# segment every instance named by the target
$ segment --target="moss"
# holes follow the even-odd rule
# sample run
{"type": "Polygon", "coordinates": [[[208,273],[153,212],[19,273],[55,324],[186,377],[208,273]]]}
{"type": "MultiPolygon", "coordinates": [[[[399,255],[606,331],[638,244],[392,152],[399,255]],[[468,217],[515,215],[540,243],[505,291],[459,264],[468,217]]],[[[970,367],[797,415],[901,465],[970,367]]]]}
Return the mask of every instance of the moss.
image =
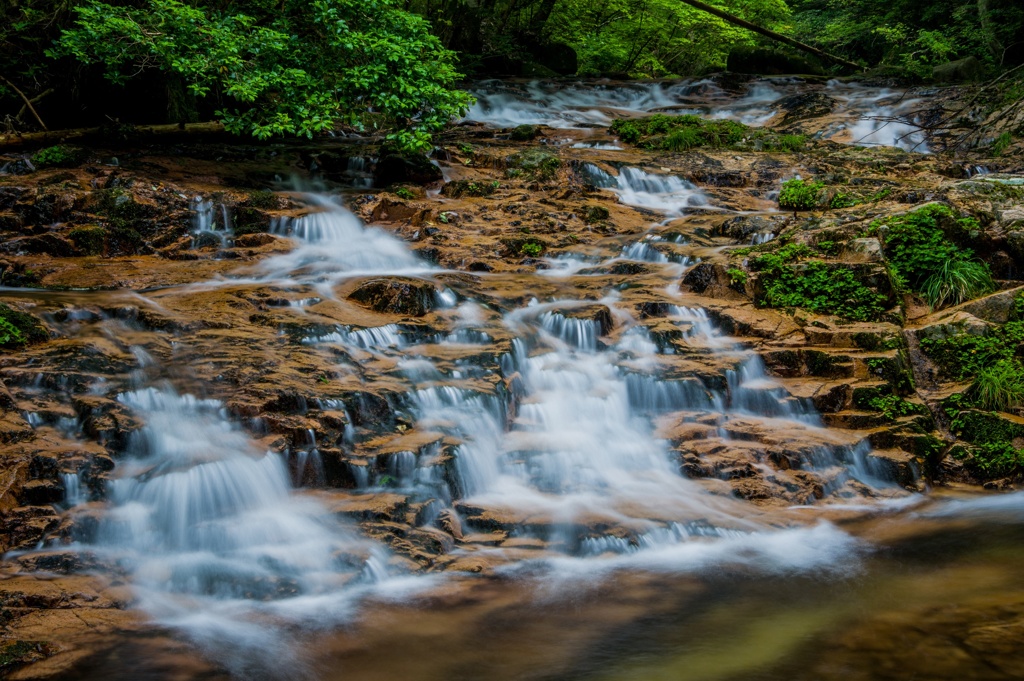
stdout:
{"type": "Polygon", "coordinates": [[[34,641],[4,641],[0,646],[0,672],[8,672],[26,664],[43,659],[49,654],[45,643],[34,641]]]}
{"type": "Polygon", "coordinates": [[[68,235],[70,239],[80,251],[86,255],[100,255],[104,252],[104,247],[107,237],[107,230],[102,227],[93,225],[93,226],[78,227],[71,230],[68,235]]]}
{"type": "Polygon", "coordinates": [[[609,211],[606,207],[593,205],[592,206],[588,206],[584,215],[584,221],[590,224],[600,222],[609,219],[610,215],[609,211]]]}
{"type": "Polygon", "coordinates": [[[256,190],[249,193],[246,199],[246,204],[255,208],[266,209],[275,209],[279,207],[278,197],[273,191],[267,190],[256,190]]]}
{"type": "Polygon", "coordinates": [[[914,392],[914,382],[908,359],[902,350],[891,357],[879,357],[866,359],[866,363],[871,373],[890,384],[897,395],[907,395],[914,392]]]}
{"type": "Polygon", "coordinates": [[[512,155],[506,159],[507,170],[505,174],[509,177],[525,177],[539,181],[548,181],[553,180],[558,170],[563,166],[561,159],[556,155],[544,149],[527,149],[512,155]]]}
{"type": "Polygon", "coordinates": [[[510,134],[510,139],[514,141],[530,141],[536,138],[541,133],[538,127],[533,125],[523,124],[525,125],[520,125],[513,129],[510,134]]]}
{"type": "Polygon", "coordinates": [[[500,187],[500,183],[496,181],[488,182],[479,182],[464,180],[455,180],[444,185],[442,192],[446,197],[457,198],[465,196],[476,197],[487,197],[493,195],[500,187]]]}
{"type": "Polygon", "coordinates": [[[31,158],[32,163],[38,168],[53,167],[69,168],[81,165],[87,158],[86,151],[80,148],[68,145],[57,145],[38,150],[31,158]]]}
{"type": "Polygon", "coordinates": [[[695,115],[672,116],[657,114],[653,116],[637,119],[617,119],[611,124],[610,131],[626,143],[649,149],[657,149],[680,152],[698,148],[732,148],[759,151],[798,151],[806,146],[806,136],[781,134],[760,128],[753,128],[731,120],[708,120],[695,115]]]}
{"type": "Polygon", "coordinates": [[[29,314],[14,309],[0,302],[0,347],[9,348],[16,348],[49,340],[49,335],[45,328],[36,318],[29,314]]]}

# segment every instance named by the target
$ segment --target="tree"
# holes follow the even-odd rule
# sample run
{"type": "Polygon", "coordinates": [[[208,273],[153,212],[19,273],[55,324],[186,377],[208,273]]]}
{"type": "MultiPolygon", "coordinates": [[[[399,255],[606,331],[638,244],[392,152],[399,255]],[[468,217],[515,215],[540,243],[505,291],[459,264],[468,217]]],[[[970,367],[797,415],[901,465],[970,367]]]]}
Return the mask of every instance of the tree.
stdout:
{"type": "Polygon", "coordinates": [[[69,56],[85,64],[101,64],[107,78],[116,83],[128,83],[158,72],[172,83],[178,82],[185,96],[217,102],[216,114],[230,132],[263,138],[283,134],[311,136],[343,124],[362,130],[387,130],[390,143],[405,150],[423,150],[430,147],[430,135],[464,113],[472,98],[452,87],[457,77],[453,53],[443,48],[424,19],[400,9],[396,0],[248,0],[244,2],[149,0],[111,4],[93,0],[76,7],[76,23],[64,31],[49,56],[59,58],[69,56]]]}

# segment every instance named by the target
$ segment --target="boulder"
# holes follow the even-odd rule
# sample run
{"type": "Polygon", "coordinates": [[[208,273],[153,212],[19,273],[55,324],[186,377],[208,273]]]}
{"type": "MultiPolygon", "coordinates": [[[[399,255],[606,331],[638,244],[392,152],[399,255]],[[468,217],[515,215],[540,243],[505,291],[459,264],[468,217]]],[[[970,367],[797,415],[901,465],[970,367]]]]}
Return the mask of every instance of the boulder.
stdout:
{"type": "Polygon", "coordinates": [[[842,259],[853,262],[881,262],[885,259],[881,243],[877,238],[871,237],[853,239],[845,245],[842,254],[842,259]]]}
{"type": "Polygon", "coordinates": [[[426,156],[409,156],[392,154],[384,157],[376,164],[374,179],[376,186],[386,187],[395,184],[409,183],[423,185],[443,180],[443,176],[440,168],[432,163],[426,156]]]}
{"type": "Polygon", "coordinates": [[[782,122],[787,123],[804,119],[821,117],[832,113],[837,103],[835,99],[820,91],[813,91],[796,94],[785,97],[775,103],[774,108],[784,114],[782,122]]]}
{"type": "Polygon", "coordinates": [[[349,299],[376,312],[418,317],[423,316],[434,308],[436,300],[436,290],[433,284],[422,280],[406,278],[379,278],[365,281],[348,295],[349,299]]]}
{"type": "Polygon", "coordinates": [[[979,60],[971,55],[965,58],[937,65],[933,69],[933,77],[935,81],[946,83],[978,81],[985,75],[985,68],[979,60]]]}

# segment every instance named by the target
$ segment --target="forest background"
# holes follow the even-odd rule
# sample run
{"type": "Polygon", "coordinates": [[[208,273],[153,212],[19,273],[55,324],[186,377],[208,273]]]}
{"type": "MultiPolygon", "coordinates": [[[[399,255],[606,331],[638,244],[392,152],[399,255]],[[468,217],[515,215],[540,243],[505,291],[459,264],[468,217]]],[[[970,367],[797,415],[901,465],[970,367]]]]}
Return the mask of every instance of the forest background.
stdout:
{"type": "MultiPolygon", "coordinates": [[[[280,134],[309,136],[339,128],[385,131],[394,145],[407,149],[428,149],[431,136],[464,111],[472,99],[457,86],[467,80],[497,76],[651,78],[690,77],[727,69],[733,72],[838,74],[851,71],[782,45],[679,0],[197,0],[113,0],[0,0],[0,132],[19,133],[43,129],[220,120],[229,131],[264,138],[280,134]]],[[[865,69],[869,75],[912,81],[986,79],[1024,64],[1024,4],[1018,0],[717,0],[713,5],[734,16],[814,46],[865,69]]]]}

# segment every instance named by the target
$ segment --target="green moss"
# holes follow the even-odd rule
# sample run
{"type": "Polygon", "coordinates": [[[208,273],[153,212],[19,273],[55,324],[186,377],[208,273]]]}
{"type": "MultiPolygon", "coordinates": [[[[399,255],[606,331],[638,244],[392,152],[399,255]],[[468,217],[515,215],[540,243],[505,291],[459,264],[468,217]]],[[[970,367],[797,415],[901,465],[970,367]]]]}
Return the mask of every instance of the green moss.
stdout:
{"type": "Polygon", "coordinates": [[[549,181],[553,179],[563,164],[558,156],[544,149],[527,149],[512,155],[506,159],[507,170],[506,175],[510,177],[525,177],[539,181],[549,181]]]}
{"type": "Polygon", "coordinates": [[[609,210],[603,206],[588,206],[584,215],[584,221],[590,224],[600,222],[609,219],[610,215],[609,210]]]}
{"type": "Polygon", "coordinates": [[[49,335],[45,328],[36,318],[28,314],[14,309],[0,302],[0,347],[7,348],[16,348],[49,340],[49,335]]]}
{"type": "Polygon", "coordinates": [[[34,641],[4,641],[0,646],[0,672],[9,672],[20,666],[45,658],[48,653],[45,643],[34,641]]]}
{"type": "Polygon", "coordinates": [[[86,255],[100,255],[103,253],[105,244],[107,237],[107,230],[99,226],[86,226],[72,229],[69,233],[69,238],[75,245],[77,249],[86,255]]]}
{"type": "Polygon", "coordinates": [[[913,377],[908,359],[903,350],[890,357],[879,357],[866,359],[866,363],[871,373],[890,384],[895,393],[901,395],[908,395],[915,390],[913,377]]]}
{"type": "Polygon", "coordinates": [[[485,182],[479,182],[464,180],[457,180],[448,183],[443,187],[443,195],[455,198],[464,196],[479,197],[487,197],[493,195],[500,187],[499,181],[485,182]]]}
{"type": "Polygon", "coordinates": [[[249,193],[246,200],[247,204],[255,208],[266,209],[276,209],[279,205],[277,196],[273,191],[267,190],[256,190],[249,193]]]}
{"type": "Polygon", "coordinates": [[[672,116],[658,114],[638,119],[616,119],[609,129],[624,142],[648,149],[658,149],[678,152],[698,148],[730,148],[771,151],[796,151],[806,147],[806,136],[780,134],[760,128],[753,128],[734,121],[705,119],[695,115],[672,116]]]}
{"type": "Polygon", "coordinates": [[[540,133],[539,127],[532,125],[524,124],[513,129],[510,134],[510,139],[514,141],[529,141],[535,139],[540,133]]]}
{"type": "Polygon", "coordinates": [[[60,167],[65,168],[77,166],[84,162],[87,157],[86,153],[82,148],[66,145],[57,145],[42,149],[36,152],[31,158],[32,163],[38,168],[53,167],[60,167]]]}

